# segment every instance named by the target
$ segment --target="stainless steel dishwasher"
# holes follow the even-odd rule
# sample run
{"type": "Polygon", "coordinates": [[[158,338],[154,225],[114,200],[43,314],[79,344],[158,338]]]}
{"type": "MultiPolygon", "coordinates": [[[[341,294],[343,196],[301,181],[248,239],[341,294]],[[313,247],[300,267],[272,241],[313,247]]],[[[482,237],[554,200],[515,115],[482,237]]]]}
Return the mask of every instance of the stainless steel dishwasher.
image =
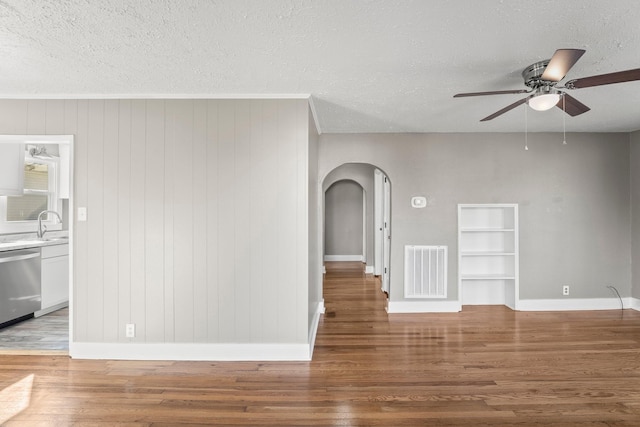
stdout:
{"type": "Polygon", "coordinates": [[[40,248],[0,252],[0,324],[14,320],[33,313],[41,309],[41,271],[40,248]]]}

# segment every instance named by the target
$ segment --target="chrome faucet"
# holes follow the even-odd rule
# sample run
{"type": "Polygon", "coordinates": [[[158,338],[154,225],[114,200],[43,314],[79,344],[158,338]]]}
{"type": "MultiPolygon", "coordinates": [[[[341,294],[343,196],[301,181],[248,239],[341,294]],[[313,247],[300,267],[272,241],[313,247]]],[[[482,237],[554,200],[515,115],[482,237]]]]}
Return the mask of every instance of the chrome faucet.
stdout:
{"type": "Polygon", "coordinates": [[[38,216],[38,221],[37,238],[42,239],[47,230],[46,226],[42,224],[42,218],[43,214],[46,214],[51,213],[55,215],[60,223],[62,223],[62,220],[58,212],[50,210],[45,210],[41,212],[40,212],[38,216]]]}

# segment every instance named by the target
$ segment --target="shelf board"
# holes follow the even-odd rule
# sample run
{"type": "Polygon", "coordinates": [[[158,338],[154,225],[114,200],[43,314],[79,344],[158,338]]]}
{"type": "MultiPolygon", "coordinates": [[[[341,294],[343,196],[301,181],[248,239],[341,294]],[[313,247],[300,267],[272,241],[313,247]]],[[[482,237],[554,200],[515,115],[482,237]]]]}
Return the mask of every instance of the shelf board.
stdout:
{"type": "Polygon", "coordinates": [[[460,232],[466,233],[464,232],[512,232],[516,231],[512,228],[461,228],[460,232]]]}
{"type": "Polygon", "coordinates": [[[467,256],[471,257],[478,256],[515,256],[515,252],[511,252],[489,251],[468,251],[466,252],[461,252],[460,255],[464,257],[467,256]]]}
{"type": "Polygon", "coordinates": [[[515,275],[493,274],[474,274],[472,275],[462,275],[460,280],[515,280],[515,275]]]}

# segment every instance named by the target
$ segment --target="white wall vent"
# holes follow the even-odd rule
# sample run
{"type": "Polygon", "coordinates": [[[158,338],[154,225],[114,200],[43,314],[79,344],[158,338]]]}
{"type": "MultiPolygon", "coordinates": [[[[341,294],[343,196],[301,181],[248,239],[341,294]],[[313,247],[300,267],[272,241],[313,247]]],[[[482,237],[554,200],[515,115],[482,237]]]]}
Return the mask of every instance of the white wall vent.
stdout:
{"type": "Polygon", "coordinates": [[[446,298],[447,294],[447,246],[421,246],[405,245],[404,298],[446,298]]]}

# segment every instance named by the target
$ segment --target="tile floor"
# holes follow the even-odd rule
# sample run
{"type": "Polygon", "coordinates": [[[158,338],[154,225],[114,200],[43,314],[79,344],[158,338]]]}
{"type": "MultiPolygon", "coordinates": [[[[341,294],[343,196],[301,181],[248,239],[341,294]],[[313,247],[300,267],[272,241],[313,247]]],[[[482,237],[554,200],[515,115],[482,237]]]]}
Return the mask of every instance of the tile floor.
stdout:
{"type": "Polygon", "coordinates": [[[69,312],[68,308],[64,308],[38,318],[29,319],[14,325],[0,329],[0,352],[33,351],[53,351],[68,352],[69,331],[69,312]]]}

